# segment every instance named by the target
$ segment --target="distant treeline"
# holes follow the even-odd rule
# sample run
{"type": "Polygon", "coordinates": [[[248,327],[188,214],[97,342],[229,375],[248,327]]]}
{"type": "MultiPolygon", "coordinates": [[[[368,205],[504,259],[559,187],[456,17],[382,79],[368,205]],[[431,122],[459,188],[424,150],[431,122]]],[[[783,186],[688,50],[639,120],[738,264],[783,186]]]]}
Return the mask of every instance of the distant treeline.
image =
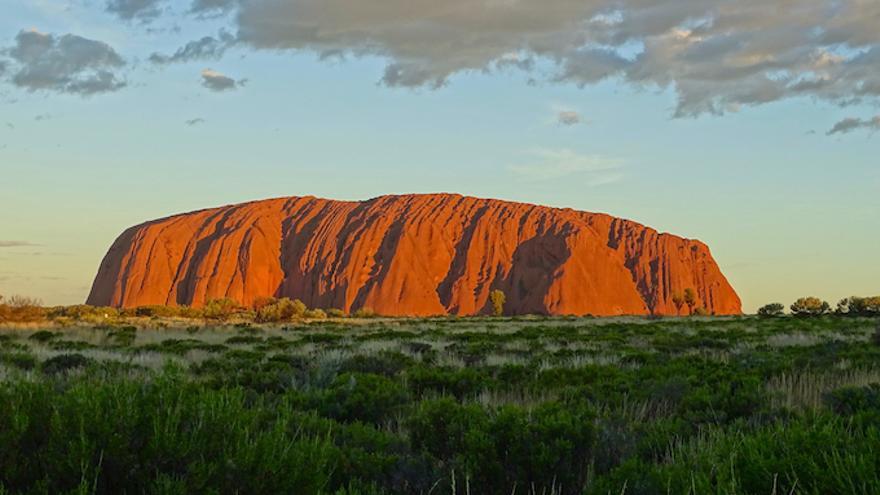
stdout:
{"type": "Polygon", "coordinates": [[[57,320],[96,321],[111,318],[133,318],[137,317],[202,319],[220,321],[235,319],[259,322],[280,322],[304,319],[320,319],[349,317],[360,318],[369,318],[377,316],[370,308],[363,308],[349,314],[335,308],[308,308],[301,300],[285,298],[259,298],[250,307],[244,306],[231,298],[211,299],[203,306],[198,308],[187,306],[154,305],[129,308],[104,307],[83,305],[44,307],[39,300],[15,295],[7,300],[0,296],[0,322],[30,322],[48,319],[57,320]]]}
{"type": "MultiPolygon", "coordinates": [[[[797,316],[819,316],[832,313],[837,315],[858,316],[880,316],[880,296],[864,297],[854,296],[842,299],[838,303],[834,311],[828,302],[816,297],[811,296],[800,298],[790,305],[791,314],[797,316]]],[[[760,316],[771,317],[784,315],[784,305],[780,303],[771,303],[760,307],[756,313],[760,316]]]]}
{"type": "MultiPolygon", "coordinates": [[[[37,299],[20,296],[13,296],[7,299],[0,295],[0,322],[31,322],[49,319],[95,322],[108,319],[145,317],[150,318],[176,318],[224,321],[232,319],[265,323],[287,322],[301,320],[321,320],[329,318],[370,318],[379,316],[369,308],[362,308],[350,314],[336,308],[309,308],[299,299],[265,297],[257,299],[251,306],[245,306],[231,298],[211,299],[203,307],[153,305],[130,308],[103,307],[86,305],[56,306],[46,307],[37,299]]],[[[788,307],[793,316],[819,316],[829,314],[849,316],[880,316],[880,296],[863,297],[853,296],[840,300],[834,310],[827,301],[812,296],[800,298],[788,307]]],[[[785,306],[781,303],[771,303],[758,308],[757,315],[764,317],[777,317],[785,315],[785,306]]],[[[493,314],[499,316],[503,314],[504,294],[495,290],[492,295],[493,314]]],[[[691,315],[700,316],[707,315],[701,308],[689,309],[691,315]]],[[[676,306],[680,304],[676,296],[676,306]]]]}

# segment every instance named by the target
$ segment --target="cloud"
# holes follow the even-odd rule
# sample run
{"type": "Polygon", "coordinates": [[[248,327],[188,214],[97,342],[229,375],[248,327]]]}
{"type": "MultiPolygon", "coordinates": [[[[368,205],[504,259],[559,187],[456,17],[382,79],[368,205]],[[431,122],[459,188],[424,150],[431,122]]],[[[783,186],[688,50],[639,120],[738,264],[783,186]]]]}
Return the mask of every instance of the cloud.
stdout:
{"type": "Polygon", "coordinates": [[[876,131],[880,130],[880,115],[879,115],[869,119],[851,118],[846,118],[836,123],[826,134],[829,136],[836,134],[846,134],[858,130],[867,130],[876,131]]]}
{"type": "Polygon", "coordinates": [[[148,22],[159,16],[161,12],[160,5],[165,0],[107,0],[106,7],[106,11],[124,20],[131,21],[136,19],[144,22],[148,22]]]}
{"type": "Polygon", "coordinates": [[[36,121],[41,121],[50,120],[52,117],[52,115],[47,113],[43,113],[45,114],[40,114],[35,116],[34,119],[36,121]]]}
{"type": "Polygon", "coordinates": [[[6,240],[0,240],[0,248],[15,247],[29,247],[38,246],[38,244],[31,243],[26,241],[6,240]]]}
{"type": "Polygon", "coordinates": [[[105,43],[71,34],[57,36],[33,30],[19,32],[14,46],[6,51],[17,64],[17,70],[12,77],[12,82],[15,86],[31,91],[50,91],[87,96],[95,94],[115,91],[120,89],[126,85],[114,71],[124,66],[125,62],[112,47],[105,43]]]}
{"type": "Polygon", "coordinates": [[[213,13],[224,13],[234,8],[238,2],[235,0],[194,0],[191,7],[191,12],[196,13],[208,14],[213,13]]]}
{"type": "MultiPolygon", "coordinates": [[[[307,51],[324,56],[378,56],[388,61],[380,81],[389,86],[443,87],[455,74],[493,70],[511,65],[530,72],[541,71],[535,78],[582,86],[612,78],[640,88],[670,89],[678,95],[674,115],[680,117],[724,113],[737,108],[760,105],[793,97],[807,97],[841,104],[880,98],[880,28],[880,2],[865,0],[806,1],[724,0],[545,0],[540,2],[485,0],[358,0],[244,0],[237,3],[236,25],[239,41],[256,49],[307,51]]],[[[236,1],[196,1],[196,5],[218,5],[226,9],[236,7],[236,1]]]]}
{"type": "Polygon", "coordinates": [[[203,123],[206,121],[202,118],[193,118],[195,119],[186,120],[185,123],[188,126],[195,126],[203,123]]]}
{"type": "Polygon", "coordinates": [[[221,30],[216,38],[211,36],[206,36],[198,40],[192,41],[177,50],[171,55],[166,55],[158,53],[154,53],[148,58],[152,63],[162,65],[189,62],[198,60],[217,59],[221,57],[229,47],[233,45],[235,41],[235,37],[226,31],[221,30]]]}
{"type": "Polygon", "coordinates": [[[210,90],[218,92],[235,89],[245,83],[245,80],[238,81],[212,69],[205,69],[201,71],[202,85],[210,90]]]}
{"type": "Polygon", "coordinates": [[[582,123],[582,118],[580,114],[576,111],[570,110],[561,110],[557,112],[557,124],[565,126],[573,126],[582,123]]]}
{"type": "Polygon", "coordinates": [[[11,130],[13,130],[15,129],[15,125],[13,123],[9,122],[7,122],[5,126],[11,130]]]}
{"type": "Polygon", "coordinates": [[[606,184],[617,181],[622,177],[619,171],[621,164],[620,160],[614,159],[599,155],[583,155],[568,149],[538,149],[528,153],[533,157],[528,164],[510,166],[509,170],[522,179],[532,181],[543,181],[581,176],[590,185],[597,185],[606,184]]]}
{"type": "Polygon", "coordinates": [[[4,61],[0,60],[0,76],[3,76],[7,70],[9,65],[8,61],[4,61]]]}

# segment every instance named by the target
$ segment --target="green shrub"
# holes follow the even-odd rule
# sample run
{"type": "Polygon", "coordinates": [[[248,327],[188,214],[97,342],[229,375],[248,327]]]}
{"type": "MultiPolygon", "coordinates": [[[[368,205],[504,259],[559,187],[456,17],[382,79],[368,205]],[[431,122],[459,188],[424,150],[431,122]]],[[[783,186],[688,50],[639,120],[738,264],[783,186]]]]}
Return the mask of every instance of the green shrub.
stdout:
{"type": "Polygon", "coordinates": [[[48,359],[42,363],[41,370],[46,374],[56,374],[77,368],[81,368],[89,365],[92,361],[92,360],[80,354],[74,353],[69,354],[61,354],[48,359]]]}
{"type": "Polygon", "coordinates": [[[792,304],[790,308],[793,315],[800,316],[816,316],[824,314],[830,310],[830,306],[827,302],[815,297],[806,297],[799,299],[792,304]]]}
{"type": "Polygon", "coordinates": [[[58,333],[46,330],[41,330],[32,334],[28,337],[29,339],[37,342],[44,343],[48,342],[60,336],[60,334],[58,333]]]}
{"type": "Polygon", "coordinates": [[[779,303],[771,303],[765,305],[761,307],[757,310],[757,315],[764,317],[771,317],[782,316],[784,313],[784,308],[783,304],[779,303]]]}
{"type": "Polygon", "coordinates": [[[232,316],[239,308],[238,302],[230,298],[223,298],[221,299],[212,299],[207,301],[201,311],[203,318],[215,320],[225,320],[232,316]]]}
{"type": "Polygon", "coordinates": [[[407,401],[408,397],[405,389],[397,383],[385,377],[368,373],[344,373],[337,376],[327,391],[319,395],[318,409],[322,415],[342,421],[359,421],[378,424],[391,419],[407,401]]]}
{"type": "Polygon", "coordinates": [[[297,317],[303,317],[307,311],[306,305],[298,299],[294,300],[287,298],[283,298],[278,300],[270,299],[268,303],[257,309],[256,318],[257,322],[277,322],[288,321],[297,317]]]}

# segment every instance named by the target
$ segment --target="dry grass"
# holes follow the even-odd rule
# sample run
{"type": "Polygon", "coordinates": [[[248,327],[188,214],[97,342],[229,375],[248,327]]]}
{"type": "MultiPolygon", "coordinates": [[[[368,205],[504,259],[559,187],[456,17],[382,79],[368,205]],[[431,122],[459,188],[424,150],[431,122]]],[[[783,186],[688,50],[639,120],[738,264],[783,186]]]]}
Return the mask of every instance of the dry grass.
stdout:
{"type": "Polygon", "coordinates": [[[806,371],[791,373],[784,373],[768,380],[767,388],[772,398],[772,406],[777,407],[783,407],[795,410],[817,409],[823,406],[824,397],[829,393],[839,388],[852,386],[859,387],[880,383],[880,369],[876,368],[869,369],[849,369],[837,371],[806,371]]]}

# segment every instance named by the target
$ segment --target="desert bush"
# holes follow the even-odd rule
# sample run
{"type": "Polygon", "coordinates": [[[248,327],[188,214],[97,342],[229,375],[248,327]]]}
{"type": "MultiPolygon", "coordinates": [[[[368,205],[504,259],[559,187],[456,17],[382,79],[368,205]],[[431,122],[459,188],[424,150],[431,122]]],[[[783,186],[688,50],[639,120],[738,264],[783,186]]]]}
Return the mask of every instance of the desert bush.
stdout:
{"type": "Polygon", "coordinates": [[[757,310],[757,315],[763,317],[771,317],[782,316],[784,313],[784,308],[783,304],[779,303],[771,303],[765,305],[761,307],[757,310]]]}
{"type": "Polygon", "coordinates": [[[69,306],[63,306],[56,309],[51,316],[55,317],[58,316],[71,318],[75,320],[99,319],[108,318],[114,318],[119,316],[119,310],[112,307],[99,307],[88,305],[73,305],[69,306]]]}
{"type": "Polygon", "coordinates": [[[218,320],[225,320],[232,316],[239,308],[238,302],[230,298],[222,298],[220,299],[212,299],[207,301],[201,311],[202,315],[205,319],[218,320]]]}
{"type": "Polygon", "coordinates": [[[89,365],[93,361],[79,353],[73,353],[71,354],[61,354],[48,359],[42,363],[41,370],[46,374],[56,374],[77,368],[81,368],[89,365]]]}
{"type": "Polygon", "coordinates": [[[606,477],[597,480],[586,493],[592,495],[615,493],[880,493],[880,480],[875,467],[880,460],[880,452],[871,446],[880,441],[880,430],[874,427],[862,429],[852,427],[839,418],[824,415],[813,418],[798,418],[788,422],[778,422],[749,431],[742,425],[732,428],[714,428],[691,440],[672,446],[666,463],[655,463],[635,458],[628,460],[606,477]]]}
{"type": "Polygon", "coordinates": [[[407,392],[401,385],[386,377],[369,373],[343,373],[336,378],[327,391],[319,395],[317,406],[322,415],[342,421],[359,421],[377,424],[391,419],[407,401],[407,392]]]}
{"type": "Polygon", "coordinates": [[[0,452],[0,478],[5,488],[13,492],[71,493],[85,486],[87,493],[154,493],[159,489],[183,493],[317,493],[329,487],[330,479],[338,460],[338,450],[327,440],[326,431],[310,435],[299,433],[296,417],[289,406],[249,400],[241,390],[209,390],[168,377],[150,385],[128,381],[101,383],[83,381],[66,388],[55,388],[49,383],[22,382],[0,386],[0,424],[17,426],[0,431],[4,447],[0,452]]]}
{"type": "Polygon", "coordinates": [[[41,303],[38,299],[15,295],[8,299],[0,298],[0,322],[4,321],[13,322],[29,322],[38,321],[44,319],[46,315],[46,311],[42,308],[41,303]]]}
{"type": "Polygon", "coordinates": [[[343,310],[336,308],[328,308],[324,310],[326,314],[329,318],[341,318],[345,317],[345,313],[343,310]]]}
{"type": "Polygon", "coordinates": [[[848,298],[843,299],[838,303],[836,311],[838,314],[842,314],[854,316],[871,316],[880,315],[880,296],[864,297],[853,296],[848,298]]]}
{"type": "Polygon", "coordinates": [[[497,289],[490,292],[490,299],[492,306],[492,314],[495,316],[499,316],[503,315],[504,311],[504,306],[506,301],[506,297],[503,291],[497,289]]]}
{"type": "Polygon", "coordinates": [[[790,308],[793,315],[800,316],[816,316],[824,314],[830,310],[830,306],[827,302],[815,297],[806,297],[799,299],[792,304],[790,308]]]}
{"type": "Polygon", "coordinates": [[[690,314],[693,314],[697,303],[697,298],[696,291],[692,288],[685,288],[683,295],[684,303],[688,306],[690,314]]]}
{"type": "Polygon", "coordinates": [[[356,310],[353,314],[352,312],[352,317],[357,318],[374,318],[378,316],[373,309],[367,307],[363,307],[356,310]]]}
{"type": "Polygon", "coordinates": [[[47,330],[40,330],[30,335],[28,338],[30,340],[42,343],[48,342],[56,338],[60,337],[61,334],[47,330]]]}
{"type": "Polygon", "coordinates": [[[421,402],[408,424],[414,448],[423,449],[446,465],[458,470],[460,476],[481,489],[481,493],[509,494],[515,492],[518,485],[546,490],[557,489],[554,493],[581,494],[585,486],[595,443],[594,414],[582,406],[566,407],[559,404],[543,404],[528,412],[518,407],[506,406],[490,413],[475,405],[460,405],[448,398],[421,402]]]}
{"type": "Polygon", "coordinates": [[[327,319],[327,314],[321,309],[317,308],[308,310],[304,313],[304,317],[309,319],[318,320],[322,320],[327,319]]]}
{"type": "Polygon", "coordinates": [[[256,313],[256,320],[259,322],[277,322],[288,321],[296,317],[304,317],[307,310],[306,305],[298,299],[294,300],[287,298],[283,298],[278,300],[272,300],[258,309],[256,313]]]}

